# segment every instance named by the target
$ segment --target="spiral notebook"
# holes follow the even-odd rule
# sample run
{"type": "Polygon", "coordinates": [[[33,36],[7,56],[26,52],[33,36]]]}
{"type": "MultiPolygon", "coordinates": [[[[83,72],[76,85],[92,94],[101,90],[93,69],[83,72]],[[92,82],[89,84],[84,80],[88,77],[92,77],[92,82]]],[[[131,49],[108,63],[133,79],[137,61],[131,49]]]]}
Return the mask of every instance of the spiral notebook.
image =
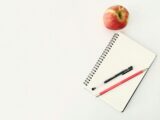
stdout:
{"type": "MultiPolygon", "coordinates": [[[[94,95],[95,95],[105,89],[115,84],[121,80],[126,78],[126,77],[131,75],[139,70],[147,68],[150,68],[156,56],[154,53],[139,44],[133,40],[132,40],[126,36],[122,33],[115,33],[103,52],[87,77],[84,82],[84,87],[94,95]],[[101,86],[97,89],[93,91],[92,88],[102,83],[108,78],[109,78],[123,69],[128,67],[129,66],[133,66],[133,70],[124,75],[122,75],[101,86]]],[[[123,112],[130,100],[133,95],[144,77],[148,70],[142,74],[123,84],[119,86],[99,97],[96,99],[100,99],[109,104],[116,109],[122,112],[123,112]]]]}

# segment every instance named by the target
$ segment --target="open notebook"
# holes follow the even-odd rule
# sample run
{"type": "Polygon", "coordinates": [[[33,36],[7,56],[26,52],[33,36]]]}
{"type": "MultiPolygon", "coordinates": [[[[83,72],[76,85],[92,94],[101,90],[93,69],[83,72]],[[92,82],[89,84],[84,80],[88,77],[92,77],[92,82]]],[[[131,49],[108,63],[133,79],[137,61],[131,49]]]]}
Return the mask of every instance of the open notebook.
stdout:
{"type": "MultiPolygon", "coordinates": [[[[125,36],[124,34],[120,33],[115,33],[110,41],[106,47],[93,68],[84,82],[84,84],[85,88],[95,95],[98,93],[122,80],[138,71],[146,68],[150,68],[150,67],[154,60],[156,55],[152,52],[147,49],[136,42],[125,36]],[[129,66],[133,66],[133,70],[124,75],[121,75],[117,77],[109,82],[105,84],[102,84],[105,80],[111,77],[129,66]],[[102,85],[93,91],[92,88],[95,86],[99,86],[97,85],[102,85]]],[[[138,76],[134,78],[104,94],[96,98],[102,100],[106,102],[112,106],[116,109],[123,112],[127,105],[138,86],[148,70],[145,71],[145,72],[138,76]]]]}

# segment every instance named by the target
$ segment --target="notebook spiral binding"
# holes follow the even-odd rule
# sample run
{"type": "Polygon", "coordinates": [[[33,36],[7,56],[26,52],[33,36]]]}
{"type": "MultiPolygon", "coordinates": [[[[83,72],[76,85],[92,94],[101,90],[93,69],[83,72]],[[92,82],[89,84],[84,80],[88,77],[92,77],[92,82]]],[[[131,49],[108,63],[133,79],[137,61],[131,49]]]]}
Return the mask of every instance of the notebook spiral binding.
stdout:
{"type": "Polygon", "coordinates": [[[107,55],[112,47],[116,41],[119,35],[118,33],[115,33],[110,41],[104,50],[96,63],[87,77],[84,82],[83,82],[85,86],[89,86],[88,85],[90,82],[92,78],[100,66],[107,55]]]}

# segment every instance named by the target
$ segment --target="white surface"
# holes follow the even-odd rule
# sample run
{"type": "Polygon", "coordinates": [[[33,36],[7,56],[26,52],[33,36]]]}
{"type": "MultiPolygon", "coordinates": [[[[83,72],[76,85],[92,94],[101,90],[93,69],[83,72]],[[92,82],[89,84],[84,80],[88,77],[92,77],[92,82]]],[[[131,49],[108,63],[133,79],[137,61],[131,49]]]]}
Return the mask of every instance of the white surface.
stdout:
{"type": "Polygon", "coordinates": [[[137,119],[156,120],[160,120],[160,86],[159,74],[160,68],[160,61],[159,57],[160,53],[160,35],[159,31],[160,23],[160,17],[159,13],[160,9],[158,0],[136,0],[132,1],[125,0],[121,1],[105,0],[26,0],[1,0],[0,5],[0,53],[1,57],[0,62],[0,97],[0,119],[3,120],[98,120],[133,120],[137,119]],[[82,83],[88,73],[101,53],[105,46],[107,41],[111,38],[111,31],[106,30],[103,26],[102,21],[102,16],[105,8],[115,4],[122,4],[128,8],[130,13],[129,25],[122,31],[127,35],[131,37],[148,48],[156,52],[158,56],[152,67],[138,89],[124,113],[120,113],[116,111],[103,102],[98,100],[83,89],[82,83]]]}

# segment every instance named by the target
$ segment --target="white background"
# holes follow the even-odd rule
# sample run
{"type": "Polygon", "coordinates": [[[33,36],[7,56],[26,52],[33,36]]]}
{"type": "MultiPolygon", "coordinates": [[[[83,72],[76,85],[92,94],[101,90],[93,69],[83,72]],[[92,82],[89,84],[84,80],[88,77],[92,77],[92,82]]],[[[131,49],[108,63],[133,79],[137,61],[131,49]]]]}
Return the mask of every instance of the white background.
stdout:
{"type": "Polygon", "coordinates": [[[102,21],[102,17],[105,9],[110,6],[117,4],[124,5],[130,11],[130,16],[128,26],[122,30],[126,35],[132,38],[157,54],[160,55],[160,34],[159,30],[160,26],[160,4],[159,0],[123,0],[119,1],[115,0],[1,0],[0,3],[0,120],[108,120],[138,120],[142,119],[149,120],[160,120],[160,112],[160,60],[158,56],[152,67],[138,89],[124,113],[120,113],[108,105],[97,99],[84,90],[82,83],[88,74],[106,45],[110,39],[113,32],[104,28],[102,21]]]}

